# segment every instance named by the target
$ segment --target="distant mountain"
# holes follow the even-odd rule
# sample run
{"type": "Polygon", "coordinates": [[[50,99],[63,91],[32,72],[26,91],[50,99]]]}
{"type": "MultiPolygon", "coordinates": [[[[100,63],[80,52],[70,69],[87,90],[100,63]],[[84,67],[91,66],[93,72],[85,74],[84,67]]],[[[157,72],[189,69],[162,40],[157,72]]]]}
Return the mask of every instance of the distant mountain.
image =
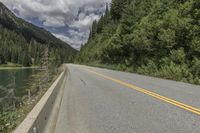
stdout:
{"type": "Polygon", "coordinates": [[[77,52],[77,50],[73,49],[70,45],[62,41],[54,36],[49,32],[42,28],[40,28],[30,23],[29,23],[22,19],[15,16],[15,14],[10,11],[4,4],[0,2],[0,64],[6,64],[10,62],[23,65],[23,66],[27,66],[36,65],[44,66],[45,62],[44,60],[48,60],[48,65],[57,66],[58,66],[63,63],[70,62],[71,62],[74,56],[77,52]]]}
{"type": "Polygon", "coordinates": [[[55,45],[61,47],[65,47],[73,51],[76,51],[68,44],[64,42],[59,39],[58,39],[49,32],[42,28],[40,28],[32,24],[27,22],[22,19],[15,16],[4,4],[0,2],[0,24],[4,27],[10,30],[17,32],[18,34],[22,34],[27,41],[30,42],[32,38],[33,39],[40,43],[45,44],[55,45]]]}

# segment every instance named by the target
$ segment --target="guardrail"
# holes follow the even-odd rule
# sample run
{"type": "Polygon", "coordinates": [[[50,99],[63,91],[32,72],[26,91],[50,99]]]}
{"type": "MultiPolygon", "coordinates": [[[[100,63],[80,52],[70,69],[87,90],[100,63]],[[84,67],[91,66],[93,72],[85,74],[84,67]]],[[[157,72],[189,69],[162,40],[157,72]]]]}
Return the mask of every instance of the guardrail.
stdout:
{"type": "MultiPolygon", "coordinates": [[[[58,107],[59,105],[59,102],[55,102],[57,101],[61,101],[62,97],[63,96],[58,97],[58,96],[63,93],[60,93],[64,87],[65,81],[67,77],[67,70],[65,66],[64,70],[57,79],[48,90],[41,99],[27,116],[24,120],[13,132],[14,133],[43,133],[45,129],[47,126],[49,119],[52,119],[51,116],[53,112],[55,106],[58,107]],[[57,104],[58,104],[58,105],[54,105],[57,104]]],[[[57,111],[56,113],[58,113],[57,111]]]]}

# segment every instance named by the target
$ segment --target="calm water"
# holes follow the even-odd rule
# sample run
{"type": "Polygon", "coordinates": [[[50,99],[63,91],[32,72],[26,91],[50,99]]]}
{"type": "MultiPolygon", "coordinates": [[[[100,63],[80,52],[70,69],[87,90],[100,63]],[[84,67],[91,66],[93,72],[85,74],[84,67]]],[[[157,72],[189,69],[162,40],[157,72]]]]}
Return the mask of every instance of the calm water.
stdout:
{"type": "Polygon", "coordinates": [[[37,71],[36,69],[18,69],[16,70],[0,70],[0,99],[8,95],[9,91],[14,89],[14,92],[16,97],[20,97],[26,95],[27,93],[27,81],[30,80],[32,75],[38,72],[37,71]]]}

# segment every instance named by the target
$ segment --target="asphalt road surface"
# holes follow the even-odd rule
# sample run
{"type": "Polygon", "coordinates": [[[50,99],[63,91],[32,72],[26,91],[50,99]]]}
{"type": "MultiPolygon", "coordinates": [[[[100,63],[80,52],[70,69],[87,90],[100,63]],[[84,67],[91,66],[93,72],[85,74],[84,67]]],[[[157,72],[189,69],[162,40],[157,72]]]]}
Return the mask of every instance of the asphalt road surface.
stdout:
{"type": "Polygon", "coordinates": [[[56,125],[55,133],[200,133],[200,86],[191,85],[189,84],[156,78],[134,74],[97,68],[70,64],[67,65],[69,73],[68,76],[67,86],[64,91],[62,102],[56,125]]]}

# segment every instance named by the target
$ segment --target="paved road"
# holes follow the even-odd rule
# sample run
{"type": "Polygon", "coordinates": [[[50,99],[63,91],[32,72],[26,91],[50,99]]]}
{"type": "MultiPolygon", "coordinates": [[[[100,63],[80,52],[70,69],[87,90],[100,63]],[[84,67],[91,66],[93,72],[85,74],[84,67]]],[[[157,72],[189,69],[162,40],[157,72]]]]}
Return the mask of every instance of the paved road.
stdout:
{"type": "Polygon", "coordinates": [[[133,74],[109,70],[84,66],[72,65],[68,65],[69,74],[68,77],[67,86],[65,89],[56,126],[55,133],[200,133],[200,86],[197,86],[183,83],[166,80],[133,74]]]}

